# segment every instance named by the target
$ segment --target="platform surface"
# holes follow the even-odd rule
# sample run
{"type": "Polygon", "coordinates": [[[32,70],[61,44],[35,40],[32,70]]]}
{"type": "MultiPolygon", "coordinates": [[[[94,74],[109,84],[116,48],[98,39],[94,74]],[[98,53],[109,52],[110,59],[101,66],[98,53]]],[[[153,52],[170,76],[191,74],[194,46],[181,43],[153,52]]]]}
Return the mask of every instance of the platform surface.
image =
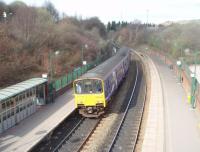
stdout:
{"type": "Polygon", "coordinates": [[[174,72],[166,65],[160,60],[157,58],[153,57],[153,60],[157,67],[160,74],[164,92],[164,108],[165,114],[164,112],[165,118],[165,151],[168,152],[200,152],[200,127],[199,129],[200,118],[198,114],[193,110],[187,100],[187,96],[182,86],[174,72]]]}
{"type": "MultiPolygon", "coordinates": [[[[188,104],[187,97],[187,96],[180,82],[179,82],[177,77],[173,71],[159,59],[156,57],[151,57],[155,65],[160,76],[160,81],[162,86],[163,94],[163,103],[164,125],[164,134],[163,151],[168,152],[200,152],[200,128],[199,124],[200,122],[200,118],[198,114],[192,109],[190,104],[188,104]]],[[[147,142],[147,146],[154,142],[149,140],[149,142],[147,142]]],[[[156,117],[153,114],[151,120],[155,120],[156,117]]],[[[161,146],[158,142],[155,146],[161,146]]],[[[153,83],[157,83],[159,80],[152,82],[153,83]]],[[[154,151],[156,150],[149,150],[149,152],[154,151]]],[[[152,131],[152,136],[154,136],[154,132],[153,133],[152,131]]],[[[150,138],[151,136],[151,135],[149,136],[145,136],[150,138]]],[[[160,93],[155,90],[152,90],[158,92],[156,93],[160,93]]],[[[154,102],[155,105],[155,101],[150,101],[154,102]]],[[[146,140],[145,138],[144,141],[146,140]]]]}
{"type": "Polygon", "coordinates": [[[148,115],[147,117],[144,135],[144,139],[142,145],[142,152],[163,152],[164,148],[164,119],[163,100],[163,95],[161,82],[159,74],[157,69],[155,65],[151,59],[149,58],[145,58],[148,60],[146,61],[149,67],[150,77],[151,81],[150,90],[150,97],[148,107],[148,115]]]}
{"type": "Polygon", "coordinates": [[[72,89],[71,89],[61,96],[57,98],[55,102],[48,105],[44,106],[37,111],[32,115],[19,123],[18,125],[14,127],[9,129],[2,134],[0,136],[0,151],[3,152],[24,152],[29,150],[35,145],[64,120],[64,119],[74,111],[75,107],[74,101],[72,93],[72,89]]]}

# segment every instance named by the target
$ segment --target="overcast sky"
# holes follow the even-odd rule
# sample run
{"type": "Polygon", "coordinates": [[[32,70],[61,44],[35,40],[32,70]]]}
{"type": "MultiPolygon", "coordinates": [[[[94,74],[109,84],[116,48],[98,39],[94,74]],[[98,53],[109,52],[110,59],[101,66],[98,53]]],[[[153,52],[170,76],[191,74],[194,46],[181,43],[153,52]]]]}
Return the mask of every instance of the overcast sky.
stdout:
{"type": "MultiPolygon", "coordinates": [[[[200,0],[49,0],[54,4],[56,8],[60,13],[65,12],[67,15],[72,16],[76,15],[81,16],[84,18],[94,16],[99,17],[105,24],[109,21],[113,20],[120,21],[118,20],[132,21],[136,19],[140,20],[146,23],[148,15],[148,22],[161,23],[167,21],[185,20],[194,19],[200,19],[200,0]]],[[[44,4],[45,0],[20,0],[29,5],[33,5],[40,6],[44,4]]],[[[5,2],[9,4],[15,0],[3,0],[5,2]]]]}

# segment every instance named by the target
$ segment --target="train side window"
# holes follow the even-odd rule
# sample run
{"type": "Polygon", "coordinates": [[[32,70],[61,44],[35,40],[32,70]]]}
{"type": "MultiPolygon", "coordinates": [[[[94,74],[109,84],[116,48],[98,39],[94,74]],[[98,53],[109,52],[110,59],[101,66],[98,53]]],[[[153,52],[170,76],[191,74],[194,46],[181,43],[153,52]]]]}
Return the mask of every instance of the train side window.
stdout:
{"type": "Polygon", "coordinates": [[[3,120],[4,122],[7,118],[6,113],[7,112],[3,113],[3,120]]]}
{"type": "Polygon", "coordinates": [[[14,114],[14,109],[12,109],[11,114],[12,117],[14,114]]]}
{"type": "Polygon", "coordinates": [[[19,106],[17,106],[16,109],[16,113],[19,113],[19,106]]]}
{"type": "Polygon", "coordinates": [[[32,90],[32,95],[34,96],[36,93],[36,89],[34,87],[32,90]]]}
{"type": "Polygon", "coordinates": [[[23,98],[24,100],[25,98],[25,94],[24,92],[22,96],[23,98]]]}
{"type": "Polygon", "coordinates": [[[27,90],[26,94],[27,98],[30,96],[30,90],[27,90]]]}
{"type": "Polygon", "coordinates": [[[20,93],[19,98],[19,102],[22,101],[22,95],[20,93]]]}
{"type": "Polygon", "coordinates": [[[11,114],[10,113],[10,109],[7,113],[7,118],[10,118],[11,114]]]}
{"type": "Polygon", "coordinates": [[[6,108],[6,104],[4,103],[6,102],[2,103],[2,109],[5,110],[6,108]]]}
{"type": "Polygon", "coordinates": [[[30,91],[30,96],[32,96],[32,90],[28,90],[30,91]]]}
{"type": "Polygon", "coordinates": [[[20,109],[21,112],[23,110],[23,106],[21,104],[20,109]]]}
{"type": "Polygon", "coordinates": [[[18,104],[19,98],[18,100],[18,96],[15,97],[16,104],[18,104]]]}
{"type": "Polygon", "coordinates": [[[14,101],[12,99],[10,103],[11,107],[14,107],[14,101]]]}
{"type": "Polygon", "coordinates": [[[6,103],[7,108],[11,107],[10,106],[10,101],[9,99],[6,103]]]}

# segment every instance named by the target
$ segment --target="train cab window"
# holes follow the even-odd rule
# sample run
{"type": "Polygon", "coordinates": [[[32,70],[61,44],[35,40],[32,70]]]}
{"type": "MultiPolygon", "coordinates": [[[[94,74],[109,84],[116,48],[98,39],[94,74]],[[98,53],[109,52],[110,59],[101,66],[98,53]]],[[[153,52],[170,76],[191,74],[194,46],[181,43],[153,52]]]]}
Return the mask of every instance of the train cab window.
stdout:
{"type": "Polygon", "coordinates": [[[102,82],[101,80],[91,79],[86,79],[84,80],[80,80],[76,82],[75,83],[75,93],[80,94],[89,94],[102,93],[103,89],[102,86],[102,82]]]}
{"type": "Polygon", "coordinates": [[[94,81],[94,89],[96,89],[95,92],[98,93],[102,93],[102,85],[101,81],[94,81]]]}

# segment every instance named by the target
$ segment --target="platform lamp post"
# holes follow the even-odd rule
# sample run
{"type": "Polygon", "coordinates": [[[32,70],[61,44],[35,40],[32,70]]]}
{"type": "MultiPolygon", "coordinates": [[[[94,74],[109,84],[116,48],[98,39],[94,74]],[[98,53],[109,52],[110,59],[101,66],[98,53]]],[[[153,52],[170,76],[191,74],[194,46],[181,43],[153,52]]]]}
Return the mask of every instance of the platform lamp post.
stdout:
{"type": "Polygon", "coordinates": [[[89,45],[85,44],[81,46],[81,65],[83,65],[87,62],[85,61],[84,60],[84,48],[87,49],[89,47],[87,46],[89,45]]]}
{"type": "Polygon", "coordinates": [[[182,64],[180,60],[177,61],[178,69],[178,77],[180,84],[181,82],[181,66],[182,64]]]}
{"type": "Polygon", "coordinates": [[[53,53],[52,54],[52,50],[50,50],[49,57],[49,70],[50,78],[50,82],[53,81],[54,69],[53,61],[53,57],[58,55],[60,52],[59,50],[58,52],[58,50],[53,53]]]}
{"type": "Polygon", "coordinates": [[[191,100],[190,101],[193,109],[194,108],[196,107],[196,102],[195,104],[196,99],[196,95],[197,83],[197,78],[196,77],[197,73],[196,69],[197,63],[197,55],[200,54],[200,52],[195,52],[194,55],[194,60],[195,64],[194,71],[191,75],[192,80],[191,89],[191,100]]]}
{"type": "Polygon", "coordinates": [[[3,15],[5,21],[6,21],[7,15],[7,14],[4,10],[3,15]]]}

